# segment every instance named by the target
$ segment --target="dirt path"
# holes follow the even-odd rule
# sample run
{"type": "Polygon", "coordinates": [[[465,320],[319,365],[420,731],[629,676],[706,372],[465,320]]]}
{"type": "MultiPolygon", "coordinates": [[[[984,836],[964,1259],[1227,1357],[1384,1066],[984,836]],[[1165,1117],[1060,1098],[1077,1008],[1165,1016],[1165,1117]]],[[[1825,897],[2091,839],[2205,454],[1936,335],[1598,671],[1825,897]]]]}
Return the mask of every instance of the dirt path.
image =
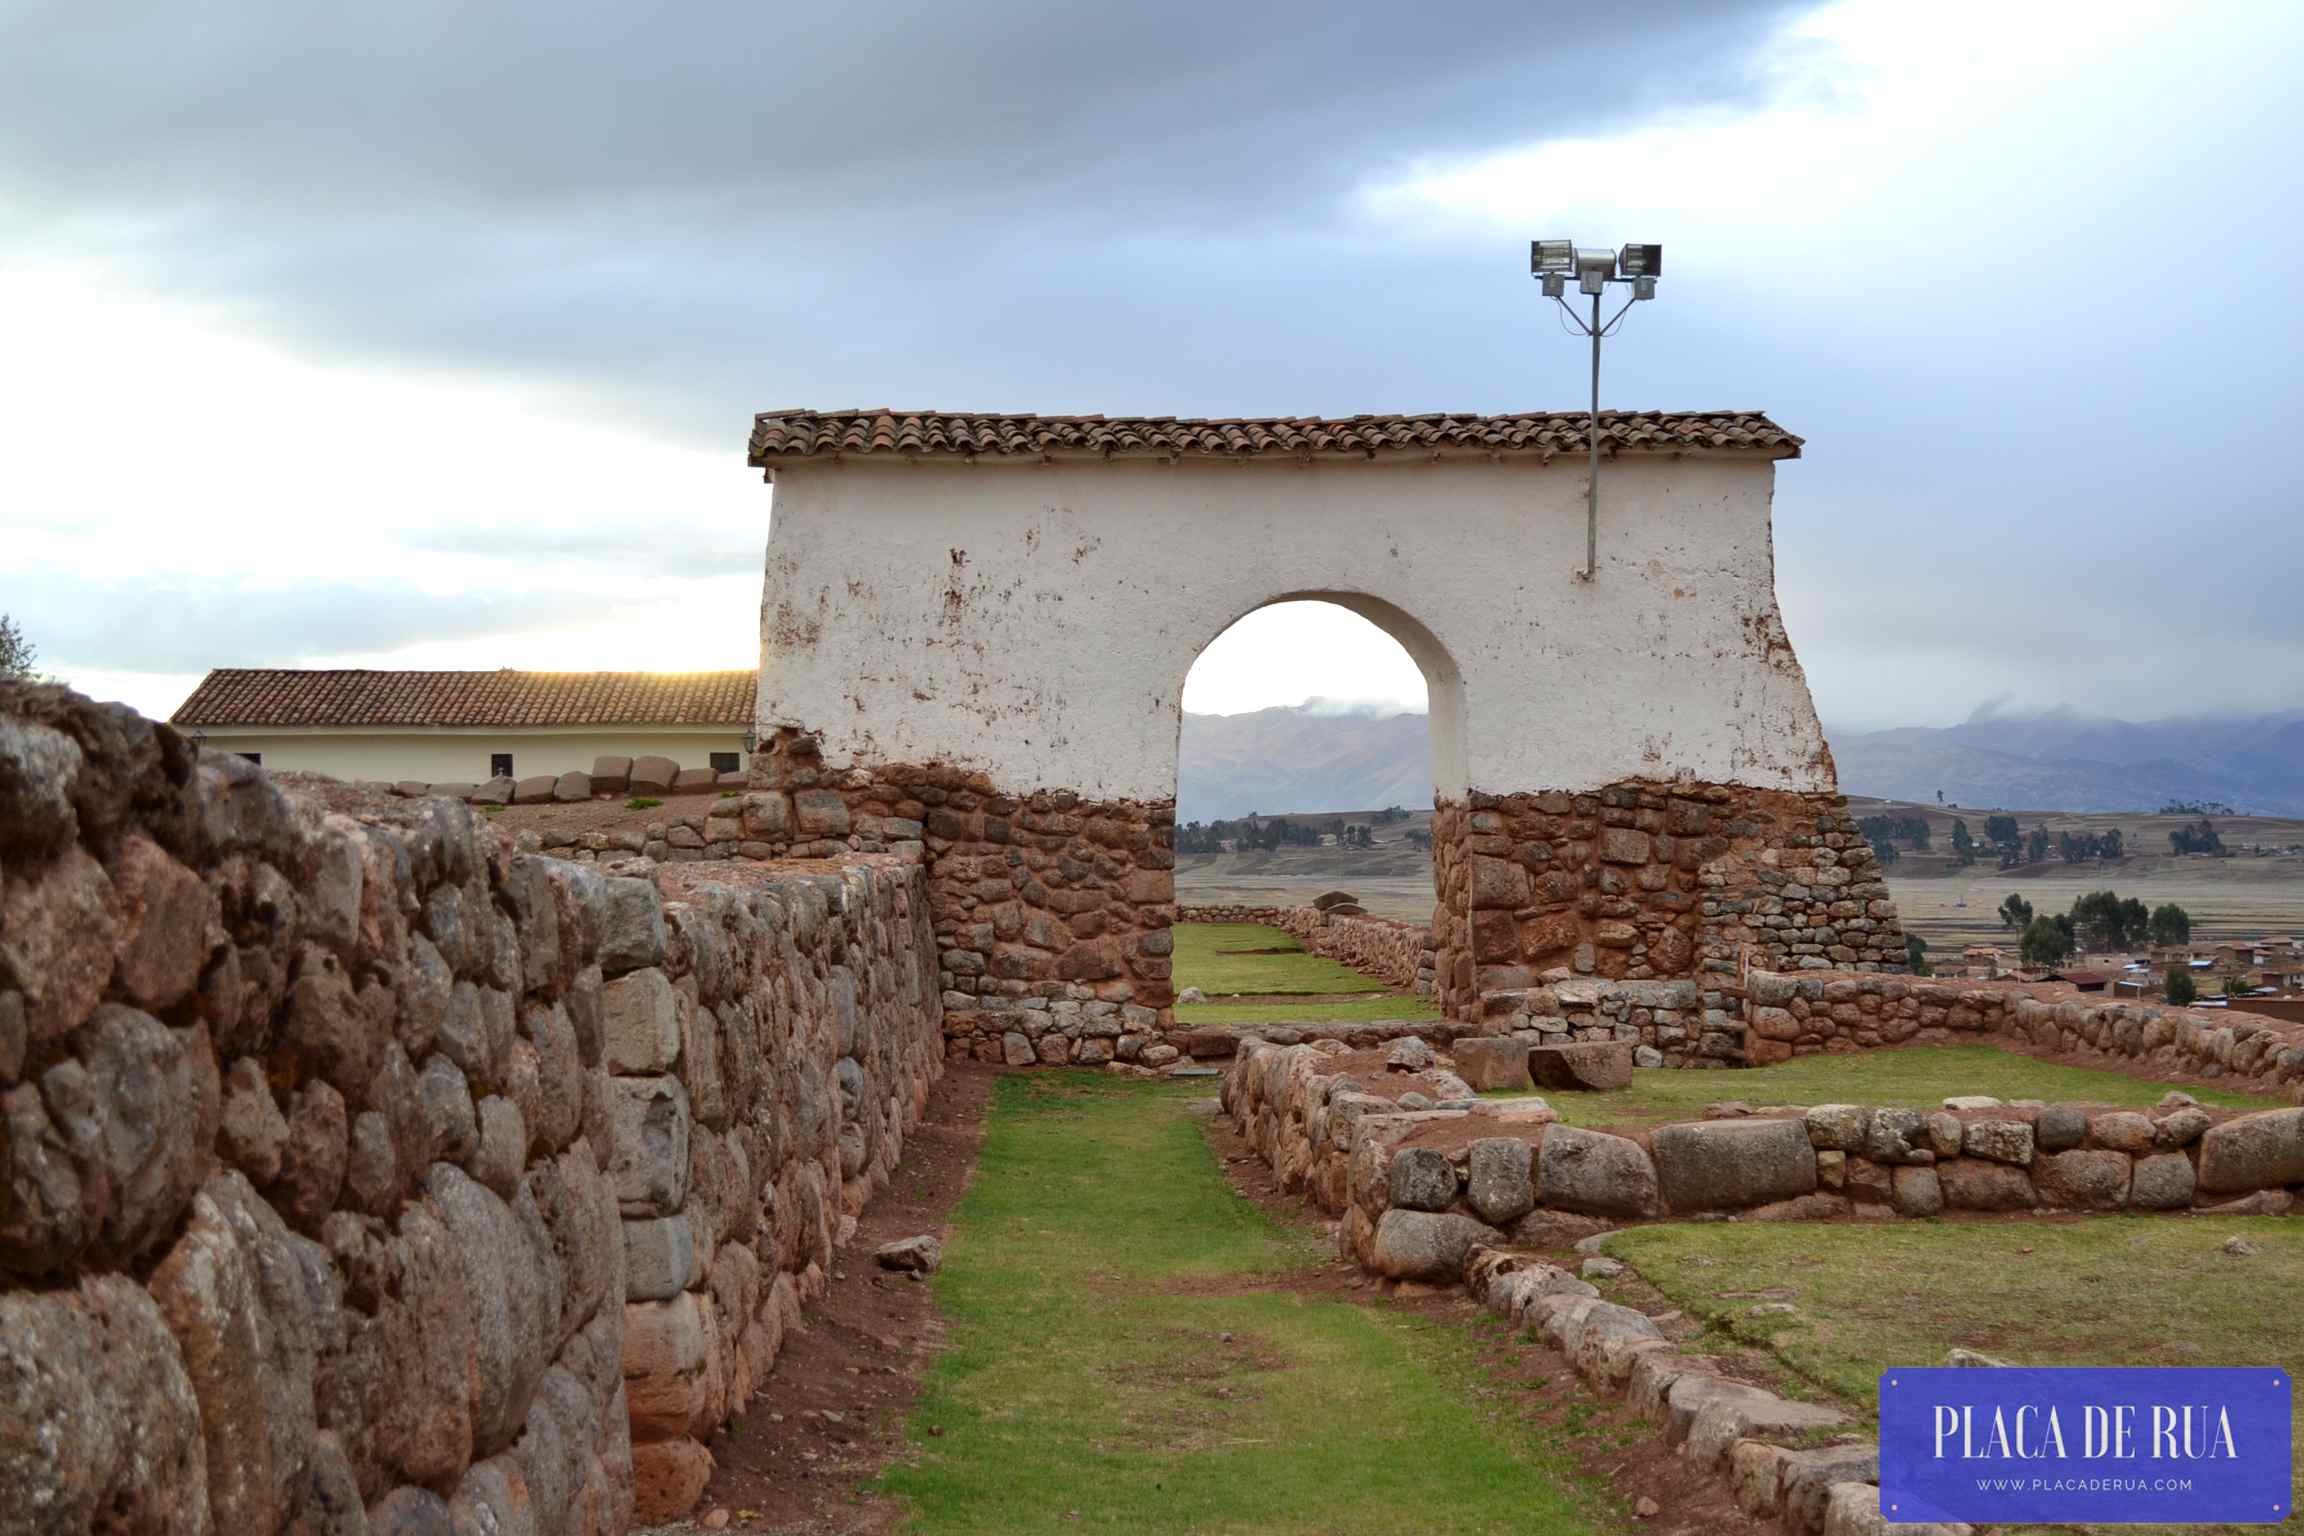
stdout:
{"type": "Polygon", "coordinates": [[[866,1210],[821,1299],[808,1309],[805,1327],[789,1336],[770,1376],[747,1411],[711,1441],[717,1470],[693,1519],[650,1530],[719,1529],[706,1523],[726,1512],[728,1529],[784,1533],[877,1533],[892,1530],[902,1512],[895,1500],[860,1495],[858,1489],[904,1450],[904,1419],[918,1397],[923,1370],[947,1336],[929,1284],[879,1269],[871,1254],[882,1242],[926,1232],[942,1237],[975,1169],[993,1070],[972,1064],[953,1064],[933,1090],[924,1120],[908,1138],[897,1174],[866,1210]]]}
{"type": "Polygon", "coordinates": [[[720,1466],[696,1521],[668,1528],[850,1533],[975,1531],[1376,1532],[1744,1532],[1757,1530],[1612,1403],[1591,1397],[1548,1350],[1517,1341],[1458,1292],[1382,1295],[1333,1253],[1316,1215],[1273,1189],[1263,1169],[1187,1085],[1122,1083],[1087,1073],[994,1074],[967,1068],[945,1078],[891,1188],[873,1205],[829,1290],[745,1417],[712,1442],[720,1466]],[[877,1242],[923,1230],[949,1232],[946,1268],[929,1286],[880,1273],[868,1258],[877,1242]],[[1634,1520],[1628,1505],[1644,1493],[1664,1506],[1657,1518],[1634,1520]]]}

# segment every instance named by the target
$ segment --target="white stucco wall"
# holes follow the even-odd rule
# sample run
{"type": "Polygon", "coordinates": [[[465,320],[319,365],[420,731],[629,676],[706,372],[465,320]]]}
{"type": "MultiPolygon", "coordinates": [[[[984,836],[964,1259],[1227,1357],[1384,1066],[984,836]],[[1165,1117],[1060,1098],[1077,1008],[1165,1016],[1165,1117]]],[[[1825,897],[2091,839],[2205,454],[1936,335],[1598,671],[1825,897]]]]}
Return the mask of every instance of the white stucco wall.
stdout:
{"type": "Polygon", "coordinates": [[[1582,583],[1585,480],[1580,460],[1311,461],[803,462],[777,466],[762,618],[761,729],[792,725],[820,733],[831,765],[949,761],[983,770],[1006,791],[1064,787],[1095,798],[1167,799],[1174,794],[1181,686],[1201,648],[1243,614],[1278,600],[1324,596],[1355,608],[1400,639],[1431,683],[1436,787],[1445,793],[1583,789],[1638,775],[1812,791],[1834,787],[1820,728],[1775,605],[1770,517],[1774,462],[1760,457],[1626,457],[1604,466],[1598,579],[1582,583]]]}
{"type": "Polygon", "coordinates": [[[708,767],[710,753],[734,751],[745,764],[742,730],[494,730],[479,728],[458,731],[279,729],[209,727],[203,732],[208,750],[260,753],[265,769],[310,771],[339,778],[438,783],[478,783],[489,778],[491,753],[512,752],[516,776],[530,776],[591,768],[597,756],[657,754],[673,758],[684,767],[708,767]]]}

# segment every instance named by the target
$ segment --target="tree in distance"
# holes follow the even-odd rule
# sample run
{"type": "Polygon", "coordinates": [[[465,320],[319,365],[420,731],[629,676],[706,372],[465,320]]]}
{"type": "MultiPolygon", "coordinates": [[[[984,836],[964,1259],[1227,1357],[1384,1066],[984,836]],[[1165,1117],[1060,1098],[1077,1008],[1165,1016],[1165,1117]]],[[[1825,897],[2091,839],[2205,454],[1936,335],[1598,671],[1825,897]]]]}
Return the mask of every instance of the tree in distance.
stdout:
{"type": "Polygon", "coordinates": [[[2025,965],[2052,967],[2062,965],[2074,951],[2076,942],[2070,917],[2035,917],[2027,927],[2020,943],[2020,955],[2025,965]]]}
{"type": "Polygon", "coordinates": [[[2178,904],[2170,901],[2153,910],[2149,920],[2149,934],[2153,944],[2165,947],[2187,944],[2190,940],[2192,927],[2188,912],[2178,904]]]}
{"type": "Polygon", "coordinates": [[[8,615],[0,613],[0,680],[37,681],[35,666],[38,651],[8,615]]]}

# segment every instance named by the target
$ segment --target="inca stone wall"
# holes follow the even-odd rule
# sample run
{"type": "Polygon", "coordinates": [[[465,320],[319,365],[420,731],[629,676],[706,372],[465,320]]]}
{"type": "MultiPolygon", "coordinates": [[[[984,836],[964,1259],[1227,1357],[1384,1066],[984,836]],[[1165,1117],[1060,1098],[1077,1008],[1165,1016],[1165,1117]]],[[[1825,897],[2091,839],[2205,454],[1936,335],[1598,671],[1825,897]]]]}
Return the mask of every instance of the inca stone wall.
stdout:
{"type": "Polygon", "coordinates": [[[985,776],[950,767],[829,770],[813,737],[786,729],[766,739],[752,761],[753,791],[745,798],[744,830],[801,851],[885,847],[924,866],[938,952],[947,1054],[1012,1065],[1169,1061],[1176,1053],[1159,1038],[1171,1022],[1174,877],[1172,804],[1085,803],[1067,790],[1042,791],[1020,797],[1000,794],[985,776]]]}
{"type": "Polygon", "coordinates": [[[1444,1009],[1458,1017],[1532,1012],[1521,993],[1573,975],[1636,980],[1700,978],[1708,989],[1734,988],[1747,968],[1902,970],[1907,962],[1902,929],[1873,855],[1835,795],[1631,781],[1586,794],[1482,795],[1439,807],[1434,826],[1438,993],[1444,1009]]]}
{"type": "Polygon", "coordinates": [[[664,899],[654,885],[510,850],[460,803],[424,799],[333,815],[229,754],[199,755],[174,731],[53,687],[0,686],[0,1531],[621,1531],[633,1516],[636,1463],[644,1502],[693,1492],[704,1434],[756,1384],[857,1206],[886,1170],[941,1060],[919,876],[896,861],[664,899]]]}
{"type": "MultiPolygon", "coordinates": [[[[602,952],[601,1041],[619,1152],[614,1170],[626,1265],[624,1375],[628,1389],[638,1514],[661,1519],[688,1509],[713,1467],[705,1439],[753,1396],[871,1195],[884,1185],[941,1069],[933,941],[917,870],[888,858],[814,871],[692,867],[666,873],[662,946],[644,920],[629,943],[602,952]]],[[[644,908],[647,886],[628,897],[644,908]]]]}
{"type": "Polygon", "coordinates": [[[1754,973],[1746,981],[1747,1056],[1756,1066],[1823,1051],[1852,1051],[1908,1044],[1996,1038],[2041,1051],[2097,1058],[2125,1070],[2218,1080],[2222,1085],[2304,1103],[2304,1025],[2230,1009],[2188,1009],[2080,994],[2062,983],[1967,983],[1875,975],[1754,973]]]}
{"type": "Polygon", "coordinates": [[[1283,1185],[1338,1216],[1341,1251],[1384,1279],[1453,1283],[1472,1247],[1513,1241],[1558,1243],[1610,1224],[1731,1212],[1752,1220],[1926,1217],[1952,1211],[2208,1211],[2223,1214],[2280,1214],[2293,1210],[2304,1179],[2304,1109],[2249,1111],[2204,1108],[2179,1091],[2150,1110],[1960,1098],[1935,1111],[1842,1104],[1750,1110],[1628,1134],[1565,1125],[1541,1100],[1472,1099],[1441,1059],[1410,1072],[1356,1058],[1335,1042],[1282,1047],[1246,1041],[1223,1080],[1224,1109],[1283,1185]]]}

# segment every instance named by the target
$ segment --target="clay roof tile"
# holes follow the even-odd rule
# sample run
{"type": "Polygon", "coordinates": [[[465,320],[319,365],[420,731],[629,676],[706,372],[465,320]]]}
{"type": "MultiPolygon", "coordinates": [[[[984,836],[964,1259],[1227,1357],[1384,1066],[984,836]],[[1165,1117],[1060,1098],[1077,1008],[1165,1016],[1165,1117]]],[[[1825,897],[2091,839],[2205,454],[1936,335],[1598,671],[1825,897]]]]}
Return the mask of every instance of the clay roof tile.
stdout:
{"type": "MultiPolygon", "coordinates": [[[[1365,456],[1387,451],[1441,452],[1452,449],[1566,455],[1588,450],[1588,415],[1580,412],[1534,412],[1487,416],[1474,413],[1213,419],[873,411],[816,411],[784,409],[755,417],[748,460],[755,467],[836,454],[967,455],[991,454],[1024,456],[1068,452],[1114,455],[1243,457],[1312,455],[1365,456]]],[[[1798,457],[1803,441],[1757,411],[1677,412],[1601,412],[1602,446],[1612,451],[1761,452],[1777,458],[1798,457]]]]}
{"type": "Polygon", "coordinates": [[[227,669],[213,669],[170,719],[177,726],[437,726],[748,725],[753,719],[757,675],[750,670],[691,673],[227,669]]]}

